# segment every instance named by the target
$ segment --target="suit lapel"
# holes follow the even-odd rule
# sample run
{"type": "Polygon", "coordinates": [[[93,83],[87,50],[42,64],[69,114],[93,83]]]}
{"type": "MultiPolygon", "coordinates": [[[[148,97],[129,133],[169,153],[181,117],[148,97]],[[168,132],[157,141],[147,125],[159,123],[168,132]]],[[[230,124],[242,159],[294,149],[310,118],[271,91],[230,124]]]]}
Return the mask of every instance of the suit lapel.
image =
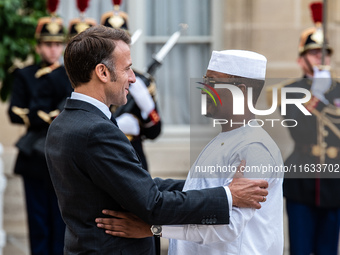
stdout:
{"type": "Polygon", "coordinates": [[[81,110],[93,113],[94,114],[98,115],[105,119],[109,120],[105,114],[99,109],[95,106],[87,102],[81,100],[77,100],[68,98],[65,105],[65,109],[68,110],[81,110]]]}

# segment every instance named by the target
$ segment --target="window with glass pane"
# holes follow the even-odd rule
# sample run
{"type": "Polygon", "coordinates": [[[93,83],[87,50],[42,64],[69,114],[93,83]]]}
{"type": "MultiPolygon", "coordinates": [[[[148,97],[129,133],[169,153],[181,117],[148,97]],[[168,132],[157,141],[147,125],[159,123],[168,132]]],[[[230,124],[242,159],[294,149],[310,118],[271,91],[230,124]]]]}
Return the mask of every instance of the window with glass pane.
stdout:
{"type": "Polygon", "coordinates": [[[146,22],[147,26],[146,31],[146,52],[147,56],[151,56],[159,51],[169,37],[175,32],[181,29],[181,24],[187,24],[187,30],[182,30],[182,34],[178,42],[165,58],[161,67],[156,71],[155,76],[157,85],[158,101],[163,123],[168,124],[190,124],[189,110],[190,98],[189,92],[190,78],[202,77],[206,70],[211,52],[210,46],[212,38],[211,35],[211,0],[146,0],[146,22]]]}

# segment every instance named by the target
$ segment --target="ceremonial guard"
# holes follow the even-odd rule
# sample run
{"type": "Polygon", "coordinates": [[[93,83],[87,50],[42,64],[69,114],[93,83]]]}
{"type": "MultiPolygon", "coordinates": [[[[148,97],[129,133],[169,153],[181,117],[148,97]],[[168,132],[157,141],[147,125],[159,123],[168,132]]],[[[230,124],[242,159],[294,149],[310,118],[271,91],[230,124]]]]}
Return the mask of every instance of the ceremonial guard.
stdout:
{"type": "MultiPolygon", "coordinates": [[[[333,50],[324,38],[325,30],[322,26],[322,3],[312,3],[311,6],[315,27],[304,30],[300,36],[298,63],[303,72],[303,77],[280,85],[287,88],[302,88],[311,91],[311,99],[304,105],[311,115],[306,115],[293,104],[288,104],[284,118],[296,121],[297,125],[288,129],[295,143],[294,150],[285,162],[287,168],[296,169],[285,174],[284,186],[289,224],[290,255],[310,254],[327,255],[336,255],[338,247],[340,218],[340,176],[339,172],[340,156],[340,84],[331,77],[330,60],[333,50]]],[[[304,97],[304,93],[289,93],[287,97],[293,99],[300,99],[304,97]]]]}
{"type": "Polygon", "coordinates": [[[97,24],[95,20],[94,19],[85,17],[85,12],[88,7],[89,0],[77,0],[77,7],[80,12],[79,18],[76,18],[72,19],[69,23],[67,40],[90,27],[94,26],[97,24]]]}
{"type": "Polygon", "coordinates": [[[45,139],[49,125],[63,108],[66,97],[70,96],[72,89],[64,67],[59,63],[64,47],[63,43],[65,38],[63,30],[62,19],[58,18],[53,15],[57,7],[58,1],[48,1],[48,8],[53,16],[39,19],[35,35],[37,42],[36,51],[40,56],[41,62],[24,68],[15,70],[15,76],[8,113],[12,123],[26,125],[27,133],[15,144],[19,151],[16,162],[14,172],[22,176],[26,200],[31,255],[52,255],[63,255],[65,225],[61,217],[56,197],[49,174],[44,153],[45,139]]]}
{"type": "MultiPolygon", "coordinates": [[[[111,108],[113,115],[116,119],[119,127],[128,138],[136,151],[142,162],[144,169],[148,170],[148,164],[143,149],[143,140],[148,139],[155,139],[161,132],[161,120],[157,109],[156,98],[156,85],[151,73],[143,74],[134,70],[136,78],[136,82],[130,85],[127,104],[118,108],[111,108]]],[[[128,16],[126,13],[119,10],[121,2],[120,0],[113,0],[114,6],[114,10],[103,14],[101,18],[101,24],[108,27],[124,29],[128,31],[128,16]]]]}

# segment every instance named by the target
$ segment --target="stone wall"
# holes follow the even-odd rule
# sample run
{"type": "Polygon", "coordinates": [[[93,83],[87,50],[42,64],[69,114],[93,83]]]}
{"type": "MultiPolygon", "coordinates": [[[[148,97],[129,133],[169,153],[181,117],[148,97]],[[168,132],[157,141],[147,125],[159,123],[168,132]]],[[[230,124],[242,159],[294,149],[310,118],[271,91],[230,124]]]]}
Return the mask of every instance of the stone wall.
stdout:
{"type": "MultiPolygon", "coordinates": [[[[314,26],[311,15],[309,4],[316,1],[306,0],[227,0],[225,3],[224,28],[224,49],[244,49],[256,51],[266,56],[268,60],[267,77],[274,78],[295,78],[302,75],[296,62],[299,38],[300,34],[304,29],[314,26]]],[[[339,24],[340,18],[340,1],[328,1],[327,33],[330,43],[335,51],[332,60],[332,65],[335,75],[339,74],[340,68],[340,51],[336,49],[340,39],[340,28],[339,24]]]]}

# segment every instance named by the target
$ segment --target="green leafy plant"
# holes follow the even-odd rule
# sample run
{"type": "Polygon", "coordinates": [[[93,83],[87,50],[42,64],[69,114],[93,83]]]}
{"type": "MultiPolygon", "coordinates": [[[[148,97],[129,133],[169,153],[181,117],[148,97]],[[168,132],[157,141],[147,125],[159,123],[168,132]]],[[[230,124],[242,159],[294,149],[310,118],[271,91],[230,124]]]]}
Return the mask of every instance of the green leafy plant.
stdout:
{"type": "Polygon", "coordinates": [[[16,66],[28,59],[28,56],[33,56],[33,61],[37,61],[37,57],[35,54],[34,49],[36,42],[34,38],[34,34],[38,19],[41,17],[48,15],[46,9],[46,0],[0,0],[0,82],[1,86],[0,93],[0,99],[5,102],[8,98],[10,93],[13,80],[13,77],[12,73],[16,66]]]}

